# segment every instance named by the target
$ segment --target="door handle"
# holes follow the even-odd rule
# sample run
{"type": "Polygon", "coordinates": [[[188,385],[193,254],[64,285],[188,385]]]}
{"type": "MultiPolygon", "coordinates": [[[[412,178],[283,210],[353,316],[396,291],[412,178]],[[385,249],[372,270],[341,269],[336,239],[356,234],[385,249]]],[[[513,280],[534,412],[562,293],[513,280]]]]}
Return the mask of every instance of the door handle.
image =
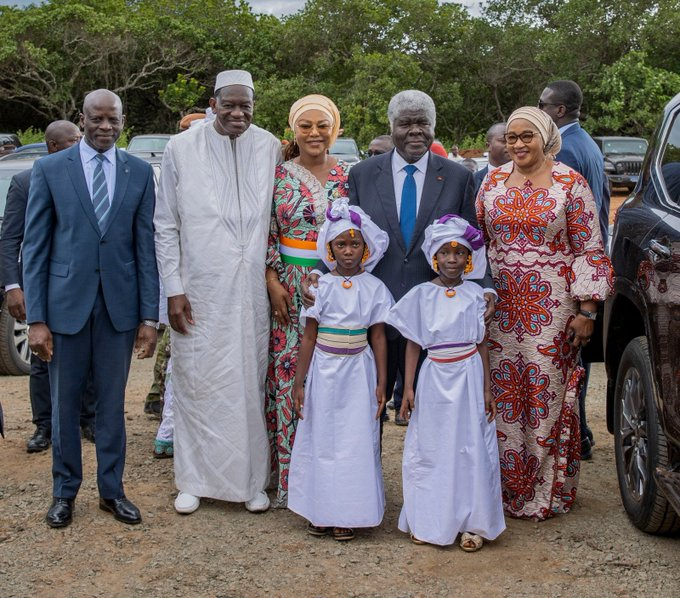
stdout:
{"type": "Polygon", "coordinates": [[[667,260],[671,258],[671,251],[670,247],[659,241],[655,239],[649,241],[649,246],[647,250],[647,254],[651,261],[655,263],[661,259],[667,260]]]}

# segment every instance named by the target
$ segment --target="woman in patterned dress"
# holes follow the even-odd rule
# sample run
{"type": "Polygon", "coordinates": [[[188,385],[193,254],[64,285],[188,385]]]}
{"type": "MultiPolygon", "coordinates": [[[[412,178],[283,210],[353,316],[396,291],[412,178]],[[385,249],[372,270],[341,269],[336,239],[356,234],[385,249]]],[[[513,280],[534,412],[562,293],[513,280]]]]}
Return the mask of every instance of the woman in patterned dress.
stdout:
{"type": "Polygon", "coordinates": [[[318,230],[324,221],[327,207],[336,198],[348,195],[348,166],[329,155],[328,151],[337,137],[340,126],[340,115],[334,103],[322,95],[310,95],[297,100],[290,109],[289,124],[294,133],[294,141],[286,149],[283,163],[276,169],[268,252],[266,280],[272,311],[272,324],[268,372],[266,387],[266,417],[270,444],[272,475],[276,478],[277,496],[273,503],[275,507],[287,507],[288,472],[296,425],[292,394],[299,344],[303,331],[299,322],[299,314],[302,307],[300,284],[317,262],[316,245],[318,230]]]}
{"type": "Polygon", "coordinates": [[[505,140],[512,161],[488,173],[477,197],[478,219],[488,243],[488,253],[498,297],[494,321],[490,329],[491,382],[498,408],[497,423],[504,507],[511,516],[541,520],[569,511],[575,499],[580,465],[580,446],[577,396],[584,371],[578,364],[578,353],[592,335],[597,304],[608,296],[612,287],[612,266],[604,251],[593,194],[583,176],[553,159],[562,145],[558,129],[549,116],[535,107],[519,108],[508,119],[505,140]]]}

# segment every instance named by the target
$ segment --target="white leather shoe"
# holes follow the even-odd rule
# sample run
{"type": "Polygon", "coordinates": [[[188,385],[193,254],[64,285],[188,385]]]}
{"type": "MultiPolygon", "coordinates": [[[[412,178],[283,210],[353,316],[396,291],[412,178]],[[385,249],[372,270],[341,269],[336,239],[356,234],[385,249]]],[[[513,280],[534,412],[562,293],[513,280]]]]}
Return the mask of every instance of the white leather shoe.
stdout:
{"type": "Polygon", "coordinates": [[[270,501],[268,496],[265,491],[260,491],[251,499],[245,503],[246,509],[251,512],[263,512],[269,509],[270,505],[270,501]]]}
{"type": "Polygon", "coordinates": [[[175,510],[179,513],[184,514],[190,514],[196,511],[200,505],[200,498],[180,491],[174,503],[175,510]]]}

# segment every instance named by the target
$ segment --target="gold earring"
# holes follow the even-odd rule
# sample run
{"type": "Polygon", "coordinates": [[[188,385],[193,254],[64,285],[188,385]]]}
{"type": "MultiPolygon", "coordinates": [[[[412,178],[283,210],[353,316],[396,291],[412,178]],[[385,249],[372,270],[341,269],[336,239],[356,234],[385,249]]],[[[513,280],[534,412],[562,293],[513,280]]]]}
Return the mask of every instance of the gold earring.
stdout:
{"type": "Polygon", "coordinates": [[[329,262],[333,262],[336,260],[335,259],[332,252],[330,243],[327,243],[327,258],[329,262]]]}
{"type": "Polygon", "coordinates": [[[361,263],[365,263],[369,256],[370,256],[370,252],[367,245],[365,245],[361,261],[361,263]]]}
{"type": "Polygon", "coordinates": [[[432,266],[434,271],[437,272],[439,271],[438,265],[438,261],[436,255],[432,257],[432,266]]]}
{"type": "Polygon", "coordinates": [[[466,265],[464,269],[464,273],[467,274],[473,271],[472,255],[468,255],[466,265]]]}

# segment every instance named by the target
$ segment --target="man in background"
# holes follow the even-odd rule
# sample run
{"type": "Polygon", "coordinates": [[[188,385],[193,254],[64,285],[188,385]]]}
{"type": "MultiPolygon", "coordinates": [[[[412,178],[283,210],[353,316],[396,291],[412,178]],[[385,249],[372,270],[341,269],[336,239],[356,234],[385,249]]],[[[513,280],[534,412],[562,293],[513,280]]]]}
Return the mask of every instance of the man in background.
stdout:
{"type": "MultiPolygon", "coordinates": [[[[25,217],[31,176],[30,168],[13,176],[9,188],[0,238],[0,261],[1,277],[5,288],[7,310],[17,320],[26,320],[26,314],[21,261],[21,247],[24,240],[25,217]]],[[[48,364],[33,354],[31,358],[31,366],[29,390],[33,422],[36,430],[27,442],[27,453],[35,453],[45,451],[50,445],[52,428],[51,421],[52,410],[49,381],[48,364]]],[[[65,120],[57,120],[48,125],[45,132],[45,139],[49,155],[65,149],[79,142],[82,134],[75,124],[65,120]]],[[[90,384],[82,398],[80,418],[81,436],[91,442],[95,442],[94,415],[94,398],[90,384]]]]}
{"type": "MultiPolygon", "coordinates": [[[[580,127],[579,119],[583,97],[581,89],[573,80],[559,80],[550,83],[543,91],[538,102],[538,107],[549,115],[558,127],[562,138],[562,145],[556,159],[577,171],[587,180],[593,194],[598,212],[600,229],[605,250],[607,247],[609,219],[610,194],[608,181],[604,169],[604,158],[599,148],[587,132],[580,127]]],[[[579,399],[579,405],[581,436],[581,458],[588,461],[592,456],[593,434],[587,424],[586,417],[585,400],[591,363],[583,362],[586,372],[579,399]]]]}
{"type": "Polygon", "coordinates": [[[486,148],[488,159],[488,165],[474,173],[475,191],[475,197],[487,173],[511,160],[507,151],[504,136],[506,126],[504,122],[499,122],[494,124],[488,129],[486,137],[486,148]]]}

